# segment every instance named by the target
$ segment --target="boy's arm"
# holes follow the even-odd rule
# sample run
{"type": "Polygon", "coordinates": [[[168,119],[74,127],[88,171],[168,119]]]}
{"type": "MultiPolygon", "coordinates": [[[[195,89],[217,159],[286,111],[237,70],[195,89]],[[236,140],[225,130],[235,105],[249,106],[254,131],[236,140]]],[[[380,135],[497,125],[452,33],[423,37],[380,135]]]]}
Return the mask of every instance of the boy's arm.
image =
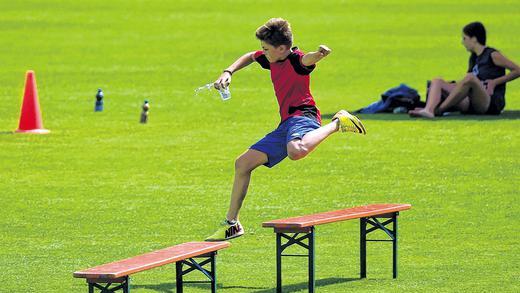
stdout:
{"type": "Polygon", "coordinates": [[[217,89],[222,89],[228,87],[231,82],[231,75],[235,72],[249,65],[254,62],[254,52],[249,52],[240,57],[232,64],[224,70],[220,76],[214,83],[214,87],[217,89]]]}
{"type": "Polygon", "coordinates": [[[314,52],[311,52],[306,54],[302,57],[301,62],[304,66],[312,66],[325,57],[331,52],[331,49],[324,45],[320,45],[318,51],[314,52]]]}

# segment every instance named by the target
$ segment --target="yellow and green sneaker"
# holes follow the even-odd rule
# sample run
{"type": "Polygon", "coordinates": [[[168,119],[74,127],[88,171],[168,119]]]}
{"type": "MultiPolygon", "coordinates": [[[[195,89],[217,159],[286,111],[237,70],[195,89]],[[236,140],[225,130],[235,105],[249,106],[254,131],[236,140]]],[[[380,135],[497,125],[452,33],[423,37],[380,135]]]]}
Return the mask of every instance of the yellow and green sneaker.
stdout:
{"type": "Polygon", "coordinates": [[[228,240],[242,236],[244,234],[244,230],[242,226],[238,220],[237,222],[233,224],[229,224],[227,220],[223,220],[225,221],[220,224],[220,226],[214,234],[205,239],[205,241],[223,241],[228,240]]]}
{"type": "Polygon", "coordinates": [[[336,120],[337,118],[339,121],[339,128],[341,132],[352,132],[361,134],[366,135],[366,130],[363,124],[360,119],[344,110],[340,110],[340,111],[336,113],[332,119],[332,121],[336,120]]]}

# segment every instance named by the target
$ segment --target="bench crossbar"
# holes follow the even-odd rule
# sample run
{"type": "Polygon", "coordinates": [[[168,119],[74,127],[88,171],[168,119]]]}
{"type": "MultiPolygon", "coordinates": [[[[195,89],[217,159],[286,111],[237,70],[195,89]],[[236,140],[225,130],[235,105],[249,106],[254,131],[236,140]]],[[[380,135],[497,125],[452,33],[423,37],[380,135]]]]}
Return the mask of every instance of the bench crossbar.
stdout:
{"type": "Polygon", "coordinates": [[[288,242],[283,245],[282,244],[281,251],[282,251],[294,244],[296,244],[306,249],[309,249],[309,246],[302,242],[303,240],[308,239],[309,235],[310,234],[307,234],[299,238],[295,238],[301,233],[296,233],[292,236],[287,236],[287,234],[282,233],[281,235],[283,238],[288,239],[288,242]]]}
{"type": "Polygon", "coordinates": [[[211,283],[211,292],[215,293],[217,288],[216,275],[216,264],[215,257],[218,252],[213,252],[206,256],[207,258],[199,262],[198,262],[193,258],[176,262],[176,283],[177,291],[175,292],[182,293],[183,291],[183,283],[211,283]],[[188,274],[193,271],[200,271],[209,281],[184,281],[183,276],[188,274]],[[210,270],[205,269],[204,266],[210,264],[210,270]],[[183,269],[184,264],[189,268],[183,269]]]}
{"type": "Polygon", "coordinates": [[[107,280],[99,279],[91,280],[87,279],[88,284],[89,288],[89,293],[94,293],[95,289],[99,289],[101,293],[112,293],[123,289],[123,293],[129,293],[130,291],[130,278],[127,276],[117,281],[117,282],[113,280],[107,280]],[[114,284],[118,284],[116,285],[114,287],[114,284]]]}

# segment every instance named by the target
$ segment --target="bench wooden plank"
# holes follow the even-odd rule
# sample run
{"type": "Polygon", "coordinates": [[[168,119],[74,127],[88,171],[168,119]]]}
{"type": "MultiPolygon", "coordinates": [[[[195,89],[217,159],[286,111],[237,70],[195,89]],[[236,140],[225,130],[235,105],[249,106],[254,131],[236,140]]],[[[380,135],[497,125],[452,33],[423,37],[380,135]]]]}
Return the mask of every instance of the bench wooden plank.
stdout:
{"type": "Polygon", "coordinates": [[[334,222],[380,215],[406,210],[411,208],[411,204],[372,204],[370,205],[362,206],[340,210],[321,213],[309,215],[269,221],[262,224],[263,227],[286,228],[304,228],[334,222]]]}
{"type": "Polygon", "coordinates": [[[191,258],[217,251],[221,249],[229,247],[231,243],[225,242],[188,242],[182,244],[159,250],[130,258],[98,266],[80,271],[74,272],[73,276],[77,278],[100,279],[110,279],[117,278],[146,270],[160,266],[191,258]]]}

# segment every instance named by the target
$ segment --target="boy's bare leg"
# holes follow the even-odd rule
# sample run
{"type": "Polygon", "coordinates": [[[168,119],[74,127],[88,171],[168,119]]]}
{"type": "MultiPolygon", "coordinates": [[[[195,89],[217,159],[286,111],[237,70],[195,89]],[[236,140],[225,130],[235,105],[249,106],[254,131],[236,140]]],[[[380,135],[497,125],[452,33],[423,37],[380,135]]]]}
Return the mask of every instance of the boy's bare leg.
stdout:
{"type": "Polygon", "coordinates": [[[244,199],[247,193],[248,188],[252,171],[256,168],[268,162],[268,156],[264,153],[253,149],[249,149],[241,155],[235,162],[235,174],[229,209],[226,217],[228,221],[235,221],[238,219],[238,215],[244,199]]]}
{"type": "Polygon", "coordinates": [[[257,150],[249,149],[240,156],[235,162],[235,177],[231,196],[230,205],[226,218],[226,221],[222,222],[213,234],[206,238],[205,241],[221,241],[233,239],[242,236],[244,233],[244,229],[238,220],[238,215],[244,199],[246,195],[250,180],[252,170],[269,161],[266,154],[257,150]]]}
{"type": "Polygon", "coordinates": [[[333,118],[333,121],[319,128],[313,130],[307,133],[300,139],[294,139],[287,143],[287,149],[288,157],[292,160],[298,160],[305,157],[311,152],[324,140],[333,133],[340,130],[343,132],[352,132],[365,135],[366,134],[366,130],[362,122],[355,116],[344,110],[340,110],[333,118]]]}
{"type": "Polygon", "coordinates": [[[304,157],[311,152],[324,140],[333,133],[339,131],[339,120],[334,120],[326,125],[309,132],[304,135],[302,139],[295,139],[290,141],[287,145],[288,157],[292,160],[296,160],[300,159],[304,157]]]}

